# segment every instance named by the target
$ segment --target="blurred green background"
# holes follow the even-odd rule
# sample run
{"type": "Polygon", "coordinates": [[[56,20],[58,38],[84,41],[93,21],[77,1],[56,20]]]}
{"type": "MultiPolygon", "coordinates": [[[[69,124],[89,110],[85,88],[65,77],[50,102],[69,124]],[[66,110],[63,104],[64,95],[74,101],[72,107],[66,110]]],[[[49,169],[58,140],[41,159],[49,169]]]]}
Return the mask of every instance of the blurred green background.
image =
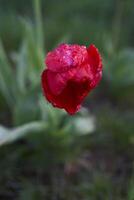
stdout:
{"type": "Polygon", "coordinates": [[[62,0],[25,0],[21,1],[15,0],[0,0],[0,200],[79,200],[134,200],[134,85],[134,0],[62,0]],[[98,47],[102,55],[104,67],[103,74],[103,78],[100,84],[86,99],[80,112],[73,116],[69,116],[63,111],[52,107],[44,98],[41,91],[40,78],[41,73],[44,68],[44,59],[46,53],[60,43],[64,42],[81,44],[89,46],[92,42],[98,47]]]}

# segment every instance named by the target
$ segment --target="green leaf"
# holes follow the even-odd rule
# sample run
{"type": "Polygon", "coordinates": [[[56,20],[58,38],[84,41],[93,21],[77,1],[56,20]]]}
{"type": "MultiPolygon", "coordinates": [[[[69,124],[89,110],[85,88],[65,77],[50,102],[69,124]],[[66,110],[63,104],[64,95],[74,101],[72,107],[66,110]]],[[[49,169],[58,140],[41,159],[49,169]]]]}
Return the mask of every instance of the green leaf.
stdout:
{"type": "Polygon", "coordinates": [[[21,93],[25,93],[27,89],[28,75],[29,77],[28,70],[27,49],[27,45],[25,39],[24,39],[22,43],[21,47],[18,53],[13,53],[12,56],[13,60],[14,60],[17,67],[16,68],[16,79],[19,90],[18,92],[19,94],[21,93]]]}
{"type": "Polygon", "coordinates": [[[42,122],[39,121],[35,122],[37,121],[33,122],[32,122],[21,126],[16,128],[10,129],[8,129],[2,126],[0,126],[0,146],[11,143],[27,135],[28,134],[33,133],[37,133],[41,131],[44,131],[46,128],[46,124],[42,122]]]}
{"type": "Polygon", "coordinates": [[[15,95],[17,88],[14,76],[14,73],[10,64],[7,57],[2,44],[0,41],[0,90],[6,101],[10,107],[12,107],[15,101],[15,95]]]}

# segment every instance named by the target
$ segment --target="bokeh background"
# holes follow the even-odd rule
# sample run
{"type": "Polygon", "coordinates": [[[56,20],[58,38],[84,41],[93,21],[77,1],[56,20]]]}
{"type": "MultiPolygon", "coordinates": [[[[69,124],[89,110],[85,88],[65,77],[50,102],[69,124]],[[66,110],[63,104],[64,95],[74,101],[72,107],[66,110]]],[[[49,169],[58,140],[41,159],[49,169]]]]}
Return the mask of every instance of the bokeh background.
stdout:
{"type": "Polygon", "coordinates": [[[87,200],[134,200],[134,85],[134,0],[129,0],[32,0],[25,0],[21,1],[15,0],[0,0],[0,200],[7,200],[87,200]],[[70,116],[61,110],[53,108],[50,104],[46,102],[41,92],[40,77],[41,73],[44,68],[44,59],[47,52],[52,49],[58,44],[63,42],[83,44],[88,46],[93,42],[98,48],[102,55],[104,67],[103,74],[103,78],[100,84],[86,99],[80,112],[74,116],[70,116]]]}

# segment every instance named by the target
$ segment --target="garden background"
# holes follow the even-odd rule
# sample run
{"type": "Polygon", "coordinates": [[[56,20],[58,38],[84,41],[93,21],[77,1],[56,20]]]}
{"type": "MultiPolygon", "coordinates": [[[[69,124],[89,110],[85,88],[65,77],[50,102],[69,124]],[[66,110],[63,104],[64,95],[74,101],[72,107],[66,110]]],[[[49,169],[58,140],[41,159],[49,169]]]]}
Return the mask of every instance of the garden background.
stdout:
{"type": "Polygon", "coordinates": [[[79,200],[134,200],[134,0],[128,0],[35,0],[0,0],[0,200],[79,200]],[[83,44],[88,46],[93,42],[99,49],[103,58],[103,77],[100,84],[86,99],[81,110],[74,116],[70,116],[63,111],[52,107],[44,98],[41,90],[40,77],[41,73],[44,68],[44,60],[46,53],[52,49],[58,44],[63,42],[83,44]]]}

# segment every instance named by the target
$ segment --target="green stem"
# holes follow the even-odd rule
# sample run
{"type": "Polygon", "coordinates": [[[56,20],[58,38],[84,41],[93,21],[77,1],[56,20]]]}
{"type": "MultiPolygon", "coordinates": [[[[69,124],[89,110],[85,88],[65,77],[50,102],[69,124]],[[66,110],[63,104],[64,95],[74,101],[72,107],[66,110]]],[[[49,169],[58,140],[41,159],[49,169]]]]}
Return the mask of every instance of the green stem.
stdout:
{"type": "Polygon", "coordinates": [[[44,47],[43,49],[44,45],[43,28],[42,20],[41,11],[41,0],[34,0],[34,8],[35,16],[36,26],[36,30],[37,42],[42,51],[43,51],[44,47]]]}
{"type": "Polygon", "coordinates": [[[113,21],[113,39],[114,47],[116,50],[119,46],[120,38],[120,36],[122,28],[123,17],[124,11],[124,7],[125,1],[123,0],[117,0],[115,11],[115,13],[113,21]]]}

